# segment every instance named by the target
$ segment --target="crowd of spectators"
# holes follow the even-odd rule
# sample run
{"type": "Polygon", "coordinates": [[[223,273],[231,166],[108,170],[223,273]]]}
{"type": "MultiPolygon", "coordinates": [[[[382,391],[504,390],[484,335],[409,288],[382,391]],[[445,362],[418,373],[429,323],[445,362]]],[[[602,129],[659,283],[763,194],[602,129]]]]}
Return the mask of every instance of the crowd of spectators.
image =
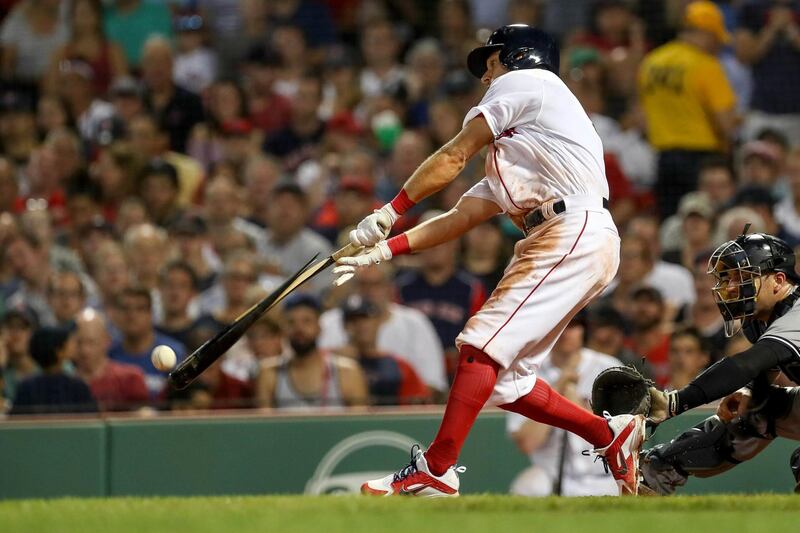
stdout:
{"type": "MultiPolygon", "coordinates": [[[[780,235],[793,246],[800,244],[800,8],[798,0],[731,0],[714,3],[683,0],[106,0],[0,0],[0,394],[9,413],[263,407],[294,408],[435,403],[444,399],[455,365],[454,337],[496,287],[520,232],[503,216],[475,228],[460,241],[362,270],[351,283],[333,289],[329,275],[319,276],[281,309],[264,317],[187,391],[166,390],[166,375],[151,364],[149,354],[156,345],[170,345],[181,360],[314,256],[325,256],[344,244],[352,225],[391,198],[425,158],[460,130],[462,118],[485,90],[465,69],[466,52],[486,40],[489,30],[506,23],[536,24],[556,35],[562,45],[562,77],[587,111],[604,143],[612,212],[622,234],[621,266],[612,286],[588,308],[583,329],[586,350],[638,366],[661,386],[679,387],[708,364],[740,349],[746,340],[725,338],[705,267],[712,249],[744,228],[780,235]]],[[[476,157],[450,187],[414,208],[395,229],[400,230],[453,205],[483,174],[483,162],[476,157]]]]}

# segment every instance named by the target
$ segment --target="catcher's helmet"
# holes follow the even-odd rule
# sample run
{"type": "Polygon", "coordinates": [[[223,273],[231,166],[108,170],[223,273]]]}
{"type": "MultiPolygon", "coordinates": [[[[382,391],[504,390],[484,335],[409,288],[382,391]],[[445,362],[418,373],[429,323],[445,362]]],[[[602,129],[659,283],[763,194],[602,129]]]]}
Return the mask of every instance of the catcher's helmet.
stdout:
{"type": "Polygon", "coordinates": [[[795,255],[791,247],[784,241],[776,237],[763,233],[749,235],[743,234],[735,239],[722,244],[713,253],[709,261],[708,273],[715,276],[716,283],[712,290],[719,309],[725,320],[725,332],[729,337],[737,332],[736,320],[742,320],[753,315],[760,285],[756,286],[755,280],[762,275],[774,272],[783,272],[793,283],[800,283],[800,278],[795,270],[795,255]]]}
{"type": "Polygon", "coordinates": [[[468,68],[473,75],[480,79],[486,71],[486,61],[495,51],[500,50],[499,60],[501,64],[510,70],[532,69],[539,68],[546,69],[558,74],[560,58],[558,46],[555,40],[547,33],[539,29],[523,24],[513,24],[504,26],[494,31],[487,41],[486,45],[473,49],[468,56],[467,60],[468,68]]]}

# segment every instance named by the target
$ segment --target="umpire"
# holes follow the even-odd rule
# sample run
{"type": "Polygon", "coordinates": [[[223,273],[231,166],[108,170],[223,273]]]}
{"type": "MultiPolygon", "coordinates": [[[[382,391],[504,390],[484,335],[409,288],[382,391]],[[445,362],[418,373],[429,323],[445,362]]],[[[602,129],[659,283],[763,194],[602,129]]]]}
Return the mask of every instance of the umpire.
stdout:
{"type": "Polygon", "coordinates": [[[709,273],[717,279],[713,291],[720,311],[724,318],[726,335],[731,336],[741,330],[752,344],[747,350],[719,361],[700,374],[683,389],[664,393],[651,387],[651,421],[657,423],[693,408],[723,398],[716,414],[669,442],[656,446],[644,455],[641,467],[645,485],[657,493],[670,494],[686,482],[688,476],[709,477],[723,472],[755,456],[778,436],[800,441],[800,368],[800,278],[795,270],[795,256],[792,249],[782,240],[767,234],[744,235],[724,243],[713,253],[709,263],[709,273]],[[776,380],[781,372],[795,386],[777,386],[776,380]]]}

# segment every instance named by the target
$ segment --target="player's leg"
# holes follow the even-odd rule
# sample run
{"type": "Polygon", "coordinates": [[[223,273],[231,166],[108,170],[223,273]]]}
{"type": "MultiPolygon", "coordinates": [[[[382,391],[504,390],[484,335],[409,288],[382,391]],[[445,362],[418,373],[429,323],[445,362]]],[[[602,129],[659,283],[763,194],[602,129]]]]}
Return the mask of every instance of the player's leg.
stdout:
{"type": "Polygon", "coordinates": [[[790,388],[771,387],[762,393],[766,396],[752,403],[760,407],[727,423],[714,416],[710,417],[669,442],[655,446],[643,454],[642,471],[645,485],[654,492],[661,494],[671,494],[686,483],[689,476],[703,478],[718,475],[754,457],[769,445],[777,435],[800,441],[800,387],[790,388]]]}
{"type": "Polygon", "coordinates": [[[480,411],[493,392],[500,365],[481,351],[469,345],[461,345],[459,362],[438,433],[427,451],[412,450],[412,458],[408,466],[389,476],[368,481],[362,485],[362,493],[378,495],[410,494],[424,496],[458,496],[459,481],[455,464],[465,440],[480,411]]]}

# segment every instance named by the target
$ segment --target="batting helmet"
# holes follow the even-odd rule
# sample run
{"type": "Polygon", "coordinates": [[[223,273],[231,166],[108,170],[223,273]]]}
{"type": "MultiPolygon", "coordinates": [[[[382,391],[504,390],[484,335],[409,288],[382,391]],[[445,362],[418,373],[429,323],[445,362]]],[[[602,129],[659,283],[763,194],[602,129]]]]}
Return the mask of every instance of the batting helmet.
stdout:
{"type": "Polygon", "coordinates": [[[559,70],[560,56],[558,46],[553,38],[547,33],[539,29],[523,24],[513,24],[504,26],[494,31],[487,41],[486,45],[476,48],[469,53],[467,60],[468,68],[473,75],[480,79],[486,71],[486,61],[495,51],[500,50],[499,60],[501,64],[510,70],[517,70],[541,68],[549,70],[557,74],[559,70]]]}
{"type": "Polygon", "coordinates": [[[716,284],[712,289],[719,309],[725,320],[725,331],[729,336],[736,333],[734,322],[754,315],[759,288],[754,281],[761,276],[773,272],[783,272],[793,283],[800,283],[800,277],[795,270],[795,255],[793,249],[784,241],[774,236],[763,233],[744,234],[719,246],[713,253],[709,261],[708,273],[715,276],[716,284]]]}

